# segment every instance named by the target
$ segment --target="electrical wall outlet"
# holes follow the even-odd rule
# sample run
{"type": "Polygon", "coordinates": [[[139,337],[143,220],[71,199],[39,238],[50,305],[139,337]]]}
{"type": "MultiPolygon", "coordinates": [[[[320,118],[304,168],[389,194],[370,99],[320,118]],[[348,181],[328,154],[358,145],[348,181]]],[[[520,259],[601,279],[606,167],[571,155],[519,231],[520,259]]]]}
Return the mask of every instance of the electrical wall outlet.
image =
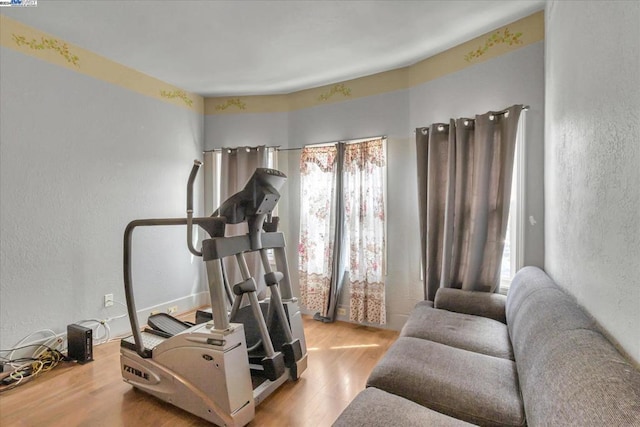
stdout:
{"type": "Polygon", "coordinates": [[[114,302],[114,299],[113,294],[105,294],[104,297],[104,307],[108,307],[113,306],[114,302]]]}
{"type": "Polygon", "coordinates": [[[168,314],[173,314],[177,313],[178,307],[179,306],[172,306],[168,308],[167,311],[168,314]]]}
{"type": "Polygon", "coordinates": [[[337,308],[337,314],[341,316],[346,316],[346,308],[337,308]]]}

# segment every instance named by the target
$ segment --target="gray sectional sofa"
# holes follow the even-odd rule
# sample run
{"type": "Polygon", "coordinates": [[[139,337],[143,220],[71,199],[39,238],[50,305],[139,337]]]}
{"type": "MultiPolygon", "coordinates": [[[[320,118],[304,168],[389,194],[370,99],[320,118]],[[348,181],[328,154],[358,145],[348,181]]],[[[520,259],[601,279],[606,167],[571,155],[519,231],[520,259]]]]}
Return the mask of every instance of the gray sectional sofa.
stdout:
{"type": "Polygon", "coordinates": [[[368,380],[367,388],[358,395],[336,420],[334,427],[377,426],[455,426],[459,425],[536,426],[640,426],[640,371],[621,355],[605,337],[592,319],[540,269],[526,266],[515,277],[507,296],[440,288],[433,303],[424,301],[417,304],[396,341],[375,367],[368,380]]]}

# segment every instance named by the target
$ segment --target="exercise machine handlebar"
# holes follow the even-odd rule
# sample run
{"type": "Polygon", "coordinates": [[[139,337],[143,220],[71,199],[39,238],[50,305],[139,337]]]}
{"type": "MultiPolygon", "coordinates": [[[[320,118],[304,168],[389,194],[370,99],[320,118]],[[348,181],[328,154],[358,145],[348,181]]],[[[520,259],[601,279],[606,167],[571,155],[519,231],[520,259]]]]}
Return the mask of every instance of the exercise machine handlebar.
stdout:
{"type": "Polygon", "coordinates": [[[198,256],[202,256],[202,253],[196,250],[192,242],[193,235],[192,228],[194,223],[208,232],[212,237],[219,236],[224,236],[226,220],[224,217],[211,217],[193,218],[193,186],[198,170],[202,163],[195,159],[188,181],[187,188],[187,218],[138,219],[130,222],[127,226],[124,233],[123,263],[125,295],[127,304],[127,308],[137,353],[142,357],[150,357],[145,352],[137,316],[133,287],[131,269],[132,236],[135,228],[143,226],[164,226],[187,225],[187,239],[188,247],[191,253],[198,256]]]}
{"type": "Polygon", "coordinates": [[[202,252],[197,250],[193,245],[193,187],[196,176],[200,167],[202,163],[198,160],[194,160],[194,164],[191,171],[188,179],[187,188],[187,211],[186,209],[187,217],[187,245],[189,250],[193,255],[197,256],[202,257],[202,252]]]}
{"type": "MultiPolygon", "coordinates": [[[[124,281],[125,295],[127,304],[127,308],[137,353],[142,357],[150,357],[145,353],[137,315],[133,286],[131,269],[132,259],[131,255],[132,239],[133,232],[135,228],[143,226],[168,226],[183,225],[187,224],[187,218],[164,218],[162,219],[139,219],[130,222],[125,229],[124,236],[123,259],[124,281]]],[[[216,218],[208,217],[202,218],[192,218],[190,221],[202,227],[206,227],[210,229],[216,226],[224,230],[224,217],[218,217],[216,218]]]]}

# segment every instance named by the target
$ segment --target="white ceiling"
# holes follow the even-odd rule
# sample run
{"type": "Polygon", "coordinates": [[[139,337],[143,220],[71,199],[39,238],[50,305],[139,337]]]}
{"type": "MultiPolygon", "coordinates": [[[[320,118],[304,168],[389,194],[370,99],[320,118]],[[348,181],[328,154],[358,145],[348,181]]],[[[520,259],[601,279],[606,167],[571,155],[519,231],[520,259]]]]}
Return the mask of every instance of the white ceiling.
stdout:
{"type": "Polygon", "coordinates": [[[291,1],[124,0],[116,1],[39,0],[36,8],[2,8],[2,14],[186,90],[206,96],[249,95],[285,93],[346,80],[409,65],[544,8],[544,0],[444,1],[291,1]]]}

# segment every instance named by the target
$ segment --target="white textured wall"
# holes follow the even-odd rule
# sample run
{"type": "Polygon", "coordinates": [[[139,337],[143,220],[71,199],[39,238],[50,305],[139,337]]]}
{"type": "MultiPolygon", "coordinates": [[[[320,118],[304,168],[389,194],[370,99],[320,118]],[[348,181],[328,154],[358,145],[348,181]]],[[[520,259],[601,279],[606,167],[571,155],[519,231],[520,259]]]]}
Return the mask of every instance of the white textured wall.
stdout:
{"type": "MultiPolygon", "coordinates": [[[[117,301],[124,301],[122,262],[123,232],[127,223],[135,218],[185,216],[186,183],[193,159],[201,157],[203,134],[203,116],[4,48],[0,48],[0,103],[1,115],[0,138],[0,258],[1,262],[0,305],[0,347],[9,348],[20,338],[38,329],[50,328],[58,333],[65,332],[67,324],[89,318],[104,318],[126,312],[123,306],[103,309],[103,294],[113,293],[117,301]]],[[[134,235],[134,277],[137,286],[138,308],[150,307],[201,292],[204,288],[200,271],[185,248],[185,232],[182,228],[136,231],[134,235]]],[[[114,333],[126,332],[128,324],[125,319],[116,325],[114,333]]]]}
{"type": "MultiPolygon", "coordinates": [[[[420,267],[414,128],[453,117],[481,113],[519,103],[530,104],[531,110],[528,114],[528,214],[534,216],[538,224],[527,229],[527,263],[542,266],[544,257],[543,234],[543,185],[544,45],[540,42],[413,88],[293,111],[283,117],[282,113],[205,116],[206,147],[246,144],[250,132],[253,136],[253,145],[264,144],[286,137],[288,147],[299,147],[309,144],[379,135],[388,135],[388,231],[387,328],[400,329],[414,306],[423,296],[420,267]]],[[[290,177],[280,202],[282,229],[286,234],[293,283],[297,286],[297,242],[299,230],[299,151],[287,151],[280,154],[280,167],[290,177]]],[[[348,308],[346,291],[341,300],[342,305],[348,308]]]]}
{"type": "Polygon", "coordinates": [[[287,147],[288,141],[288,113],[266,113],[219,115],[207,115],[205,121],[205,135],[204,150],[210,150],[223,147],[254,146],[262,145],[287,147]]]}
{"type": "Polygon", "coordinates": [[[586,1],[580,2],[552,1],[546,7],[546,112],[545,137],[545,238],[546,242],[545,265],[547,272],[583,305],[635,360],[640,362],[640,39],[640,3],[633,1],[586,1]]]}

